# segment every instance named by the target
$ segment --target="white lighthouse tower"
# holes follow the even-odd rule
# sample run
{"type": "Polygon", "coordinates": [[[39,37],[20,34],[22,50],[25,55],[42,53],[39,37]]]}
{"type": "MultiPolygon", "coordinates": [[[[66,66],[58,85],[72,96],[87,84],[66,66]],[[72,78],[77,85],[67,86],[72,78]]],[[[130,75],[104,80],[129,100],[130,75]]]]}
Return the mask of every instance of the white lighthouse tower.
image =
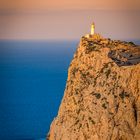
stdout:
{"type": "Polygon", "coordinates": [[[85,37],[88,38],[93,38],[93,37],[95,33],[95,26],[94,21],[91,25],[91,29],[90,34],[86,34],[85,37]]]}
{"type": "Polygon", "coordinates": [[[93,36],[95,32],[95,26],[94,21],[91,25],[91,36],[93,36]]]}

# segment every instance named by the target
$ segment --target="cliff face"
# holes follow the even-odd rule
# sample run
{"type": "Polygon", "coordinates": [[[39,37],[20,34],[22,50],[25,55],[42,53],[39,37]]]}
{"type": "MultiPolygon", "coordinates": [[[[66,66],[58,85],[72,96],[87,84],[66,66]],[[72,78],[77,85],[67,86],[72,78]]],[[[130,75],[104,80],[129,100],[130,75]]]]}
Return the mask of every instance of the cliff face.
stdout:
{"type": "Polygon", "coordinates": [[[67,80],[66,87],[63,99],[59,109],[58,115],[52,122],[48,136],[47,140],[140,140],[140,47],[130,42],[130,43],[118,41],[113,41],[109,39],[105,39],[95,34],[93,38],[88,38],[82,37],[78,48],[70,65],[68,72],[68,76],[67,80]]]}

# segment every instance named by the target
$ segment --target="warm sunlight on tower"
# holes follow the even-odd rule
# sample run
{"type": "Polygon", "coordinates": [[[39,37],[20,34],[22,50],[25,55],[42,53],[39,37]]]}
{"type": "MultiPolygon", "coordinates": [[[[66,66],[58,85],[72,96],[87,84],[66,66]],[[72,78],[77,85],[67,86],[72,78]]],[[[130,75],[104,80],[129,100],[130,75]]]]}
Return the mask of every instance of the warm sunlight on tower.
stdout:
{"type": "Polygon", "coordinates": [[[95,26],[94,21],[91,26],[91,35],[94,35],[95,30],[95,26]]]}
{"type": "Polygon", "coordinates": [[[88,38],[93,38],[93,37],[95,33],[95,26],[94,21],[91,25],[91,27],[90,31],[91,29],[90,34],[86,34],[85,37],[88,38]]]}

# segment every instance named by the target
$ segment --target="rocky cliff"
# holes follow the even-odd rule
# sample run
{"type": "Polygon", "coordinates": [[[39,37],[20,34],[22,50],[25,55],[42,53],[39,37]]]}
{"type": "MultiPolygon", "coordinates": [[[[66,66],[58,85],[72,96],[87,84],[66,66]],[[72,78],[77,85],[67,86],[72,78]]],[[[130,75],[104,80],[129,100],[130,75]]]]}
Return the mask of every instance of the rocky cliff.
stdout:
{"type": "Polygon", "coordinates": [[[82,37],[73,59],[71,63],[68,71],[68,75],[65,92],[59,110],[57,117],[53,121],[50,127],[50,131],[47,138],[49,140],[140,140],[140,47],[131,42],[117,41],[103,38],[97,34],[92,37],[86,38],[87,37],[82,37]]]}

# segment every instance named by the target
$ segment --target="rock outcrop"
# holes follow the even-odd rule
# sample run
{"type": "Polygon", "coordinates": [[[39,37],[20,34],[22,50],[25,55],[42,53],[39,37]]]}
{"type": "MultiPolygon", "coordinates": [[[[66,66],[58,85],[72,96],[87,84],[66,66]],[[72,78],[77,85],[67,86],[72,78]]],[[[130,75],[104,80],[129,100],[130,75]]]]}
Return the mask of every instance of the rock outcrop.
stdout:
{"type": "Polygon", "coordinates": [[[47,138],[49,140],[140,140],[140,46],[135,45],[131,42],[125,42],[102,38],[101,36],[97,34],[90,38],[82,37],[78,48],[71,63],[68,71],[68,75],[65,92],[59,110],[57,117],[53,121],[50,128],[50,131],[47,138]]]}

